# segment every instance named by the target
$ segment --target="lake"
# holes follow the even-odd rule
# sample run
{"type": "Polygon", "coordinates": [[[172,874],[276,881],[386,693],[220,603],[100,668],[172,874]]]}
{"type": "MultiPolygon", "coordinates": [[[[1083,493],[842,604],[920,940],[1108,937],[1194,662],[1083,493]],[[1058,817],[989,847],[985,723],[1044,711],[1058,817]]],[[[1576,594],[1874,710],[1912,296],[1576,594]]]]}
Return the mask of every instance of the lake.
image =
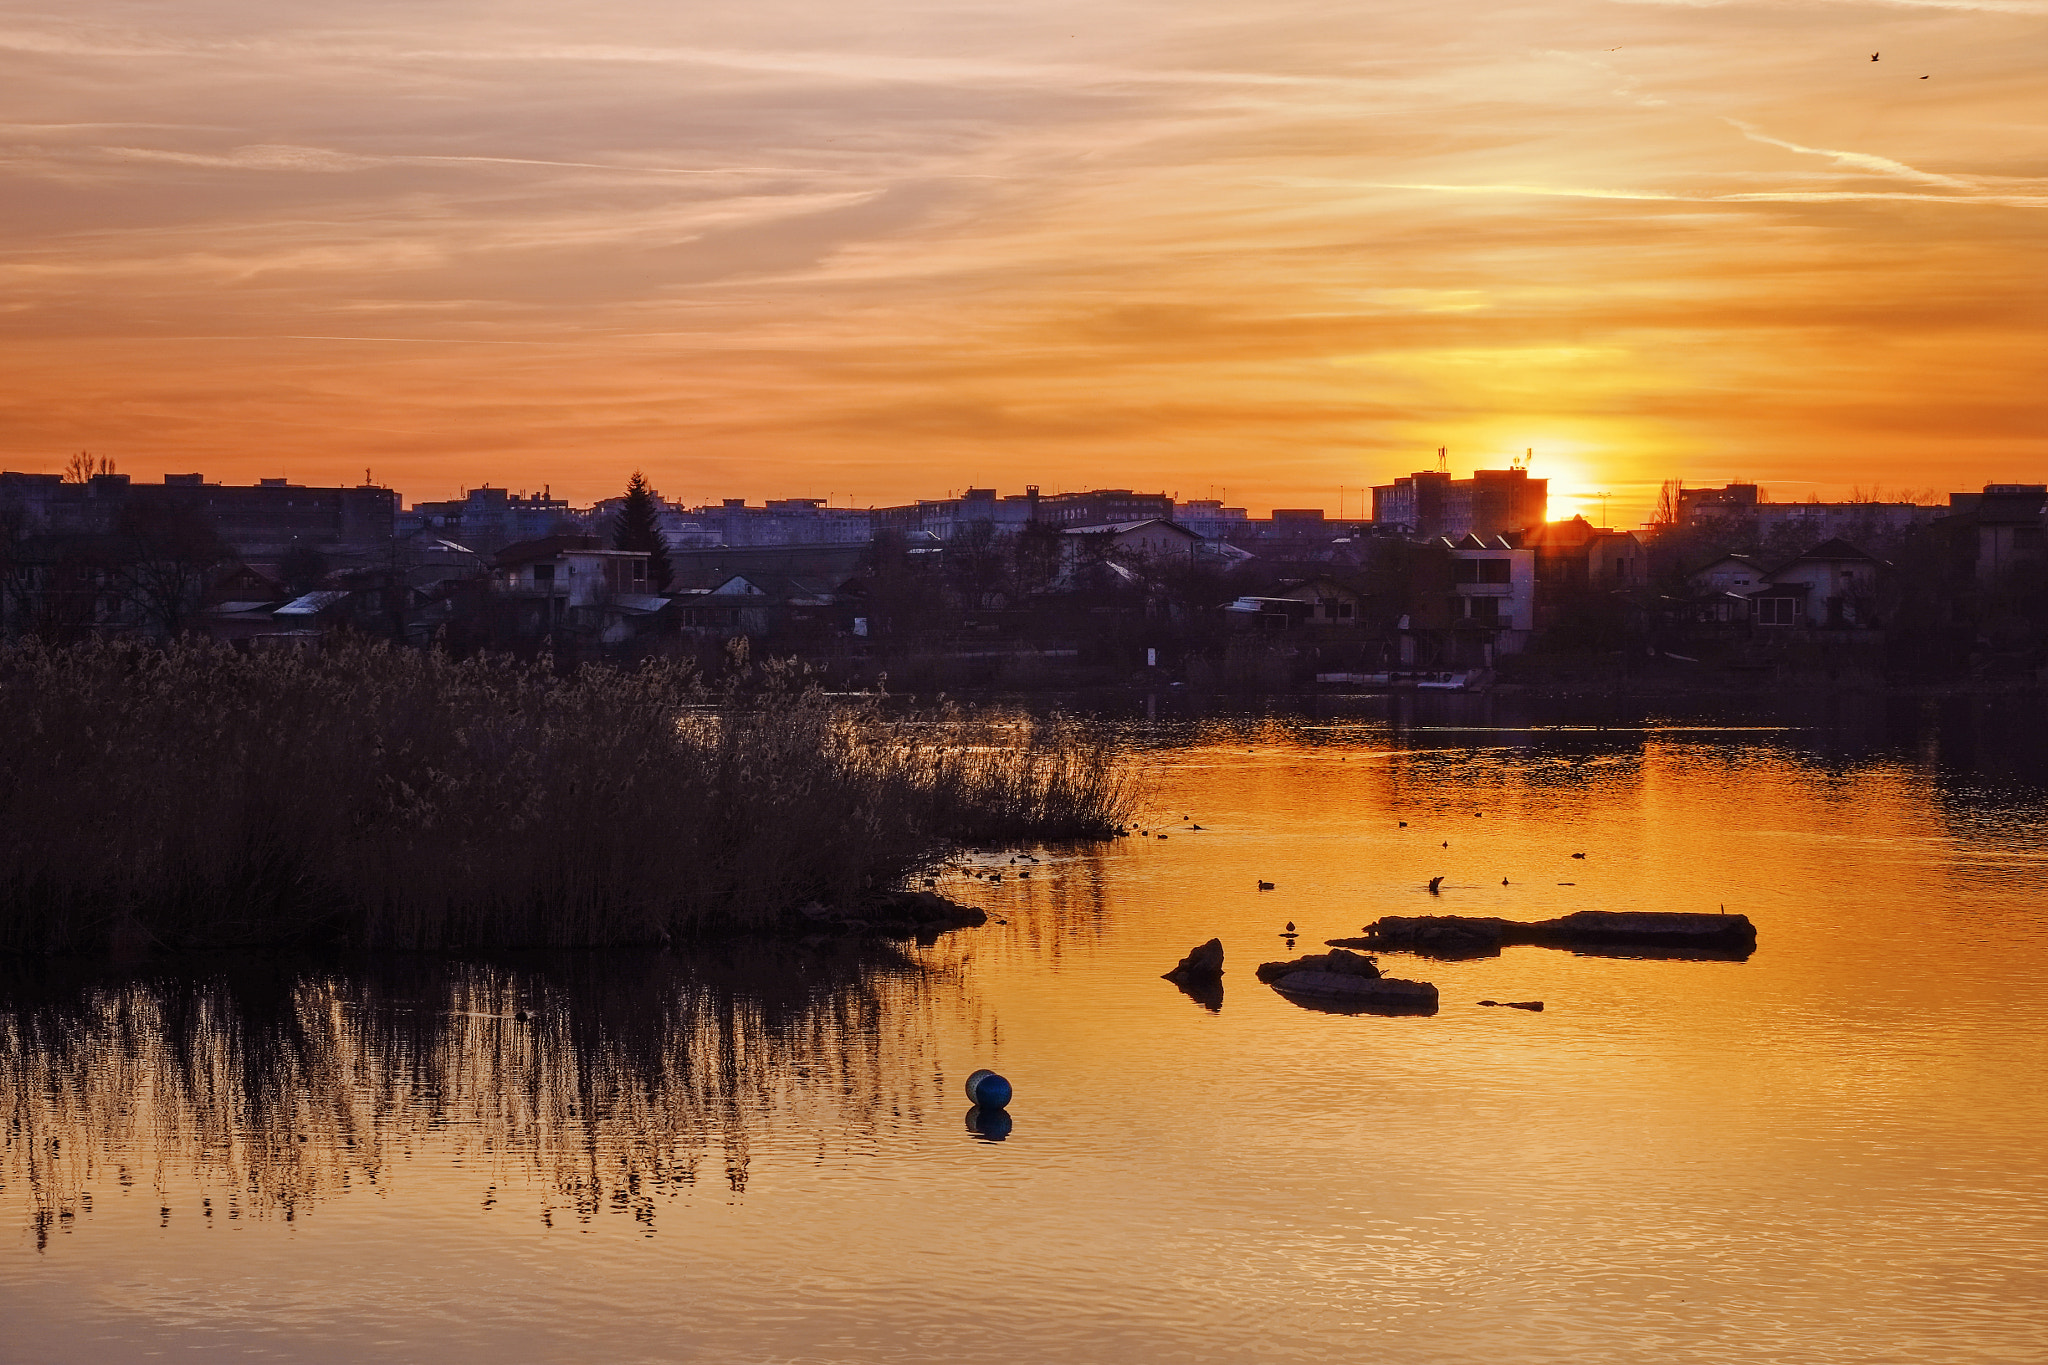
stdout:
{"type": "Polygon", "coordinates": [[[1197,717],[1168,702],[1114,723],[1145,783],[1141,836],[1083,849],[982,850],[940,879],[997,920],[898,955],[837,945],[736,945],[686,958],[624,954],[356,961],[237,956],[150,967],[1,966],[0,1357],[8,1360],[579,1361],[2041,1361],[2048,1344],[2048,773],[2039,700],[1820,703],[1717,714],[1448,696],[1197,717]],[[1745,961],[1678,961],[1521,947],[1458,962],[1382,953],[1386,974],[1435,982],[1442,1008],[1427,1018],[1332,1014],[1294,1005],[1252,976],[1258,962],[1313,951],[1382,914],[1459,913],[1537,919],[1581,909],[1725,910],[1752,918],[1760,945],[1745,961]],[[1221,1004],[1189,997],[1159,975],[1212,934],[1227,950],[1221,1004]],[[982,1066],[1013,1080],[1009,1125],[971,1110],[961,1087],[982,1066]],[[1545,1001],[1544,1012],[1479,1007],[1479,999],[1545,1001]]]}

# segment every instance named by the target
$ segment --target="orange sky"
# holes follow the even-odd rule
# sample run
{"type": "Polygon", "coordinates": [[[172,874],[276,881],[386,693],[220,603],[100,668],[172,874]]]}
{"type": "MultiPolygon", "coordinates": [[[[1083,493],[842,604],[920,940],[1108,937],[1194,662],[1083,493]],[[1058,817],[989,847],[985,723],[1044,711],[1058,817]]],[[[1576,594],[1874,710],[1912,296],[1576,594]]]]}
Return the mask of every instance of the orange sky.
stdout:
{"type": "Polygon", "coordinates": [[[1450,453],[1459,474],[1533,446],[1558,514],[1640,520],[1661,478],[1765,480],[1780,499],[1868,488],[1938,490],[2048,475],[2042,347],[2048,327],[2048,0],[1908,0],[1904,3],[1221,3],[1217,0],[878,0],[857,6],[500,0],[442,3],[93,0],[0,16],[0,468],[53,470],[85,448],[141,478],[192,468],[222,479],[380,480],[419,500],[485,481],[597,498],[639,466],[672,498],[815,496],[878,504],[975,484],[1129,485],[1252,505],[1322,505],[1450,453]]]}

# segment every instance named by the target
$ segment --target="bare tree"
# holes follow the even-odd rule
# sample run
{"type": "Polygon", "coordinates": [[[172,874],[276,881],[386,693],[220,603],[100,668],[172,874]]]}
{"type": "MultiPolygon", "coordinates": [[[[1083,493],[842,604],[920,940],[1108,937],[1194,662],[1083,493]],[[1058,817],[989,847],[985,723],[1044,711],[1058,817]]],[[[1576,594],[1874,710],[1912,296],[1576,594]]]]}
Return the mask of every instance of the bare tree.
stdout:
{"type": "Polygon", "coordinates": [[[122,511],[114,543],[122,591],[140,619],[167,636],[178,634],[198,607],[209,571],[229,557],[229,552],[211,524],[198,509],[183,503],[129,503],[122,511]]]}
{"type": "Polygon", "coordinates": [[[946,576],[968,610],[975,611],[993,606],[995,597],[1004,586],[1008,567],[1007,547],[992,521],[975,521],[957,529],[944,548],[942,562],[946,576]]]}
{"type": "Polygon", "coordinates": [[[1653,524],[1663,527],[1677,526],[1679,520],[1682,480],[1673,479],[1662,482],[1653,517],[1653,524]]]}
{"type": "Polygon", "coordinates": [[[67,462],[63,475],[64,482],[82,485],[95,476],[115,474],[116,470],[115,462],[107,457],[96,457],[86,451],[80,451],[71,456],[67,462]]]}

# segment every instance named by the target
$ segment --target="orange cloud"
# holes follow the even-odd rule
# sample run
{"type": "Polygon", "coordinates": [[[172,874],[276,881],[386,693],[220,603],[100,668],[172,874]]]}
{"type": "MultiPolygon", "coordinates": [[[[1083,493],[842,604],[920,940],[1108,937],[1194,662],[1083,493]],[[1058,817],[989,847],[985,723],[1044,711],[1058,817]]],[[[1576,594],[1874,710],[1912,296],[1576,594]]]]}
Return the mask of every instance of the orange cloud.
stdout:
{"type": "Polygon", "coordinates": [[[96,22],[19,18],[0,38],[13,122],[1,124],[0,463],[48,470],[88,448],[140,475],[199,468],[219,478],[381,479],[420,499],[486,481],[601,497],[640,466],[672,497],[812,495],[879,504],[976,484],[1129,484],[1264,506],[1318,504],[1425,464],[1445,444],[1460,471],[1532,448],[1569,510],[1640,520],[1662,478],[1935,488],[2042,475],[2048,460],[2037,371],[2048,293],[2037,250],[2048,200],[2038,45],[2048,6],[2024,0],[1788,9],[1661,4],[1261,6],[1127,0],[1003,10],[897,0],[856,13],[790,3],[696,11],[625,0],[586,6],[323,7],[228,0],[182,19],[132,2],[95,6],[96,22]]]}

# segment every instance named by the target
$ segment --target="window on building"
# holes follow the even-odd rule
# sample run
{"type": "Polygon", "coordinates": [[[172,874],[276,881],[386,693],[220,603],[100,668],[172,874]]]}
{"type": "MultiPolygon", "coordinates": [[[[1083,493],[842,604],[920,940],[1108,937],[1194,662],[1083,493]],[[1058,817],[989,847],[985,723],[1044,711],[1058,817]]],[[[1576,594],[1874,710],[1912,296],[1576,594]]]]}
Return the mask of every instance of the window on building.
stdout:
{"type": "Polygon", "coordinates": [[[1793,625],[1798,600],[1790,597],[1767,597],[1758,599],[1756,620],[1760,625],[1793,625]]]}
{"type": "Polygon", "coordinates": [[[1511,562],[1506,559],[1488,559],[1480,562],[1480,575],[1477,581],[1492,584],[1505,584],[1511,581],[1511,562]]]}
{"type": "Polygon", "coordinates": [[[532,570],[535,587],[551,588],[555,581],[555,565],[550,564],[535,564],[532,570]]]}

